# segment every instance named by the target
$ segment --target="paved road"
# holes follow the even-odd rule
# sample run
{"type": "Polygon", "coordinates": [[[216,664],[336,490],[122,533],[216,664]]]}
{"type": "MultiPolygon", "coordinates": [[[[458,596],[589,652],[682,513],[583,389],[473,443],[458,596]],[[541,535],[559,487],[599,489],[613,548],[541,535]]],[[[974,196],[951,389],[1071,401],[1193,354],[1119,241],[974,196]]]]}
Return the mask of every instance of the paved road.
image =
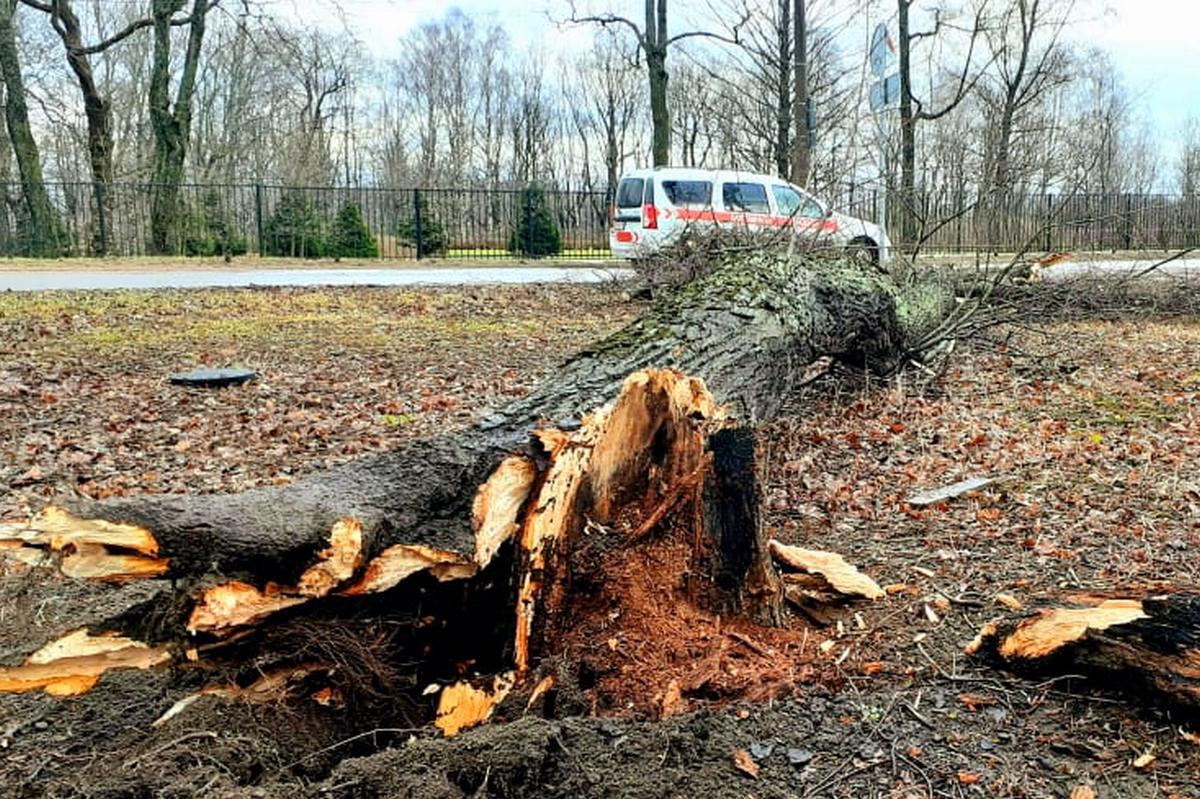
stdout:
{"type": "MultiPolygon", "coordinates": [[[[632,271],[615,264],[611,266],[588,265],[572,266],[501,266],[374,269],[369,268],[339,269],[210,269],[151,271],[0,270],[0,290],[26,291],[88,289],[131,289],[278,286],[416,286],[545,283],[594,283],[632,276],[632,271]]],[[[1055,265],[1045,272],[1047,279],[1065,279],[1083,274],[1096,274],[1118,278],[1138,274],[1157,260],[1124,261],[1069,261],[1055,265]]],[[[1175,261],[1158,268],[1157,274],[1200,279],[1200,258],[1189,258],[1175,261]]],[[[996,269],[1004,264],[994,264],[989,268],[996,269]]]]}
{"type": "Polygon", "coordinates": [[[85,289],[137,289],[270,286],[392,286],[469,285],[540,283],[601,282],[629,276],[632,271],[615,266],[611,268],[590,267],[470,267],[371,269],[343,269],[175,270],[159,272],[131,271],[0,270],[0,291],[80,290],[85,289]]]}

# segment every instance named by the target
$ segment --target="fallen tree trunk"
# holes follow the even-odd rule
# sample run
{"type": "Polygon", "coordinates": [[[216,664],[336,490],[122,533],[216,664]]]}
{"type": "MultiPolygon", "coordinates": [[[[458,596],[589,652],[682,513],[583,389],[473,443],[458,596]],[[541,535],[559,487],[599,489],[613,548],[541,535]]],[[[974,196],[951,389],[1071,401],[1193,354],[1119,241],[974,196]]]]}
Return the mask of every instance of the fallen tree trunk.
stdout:
{"type": "MultiPolygon", "coordinates": [[[[643,318],[569,360],[530,395],[485,417],[474,426],[320,473],[287,487],[259,489],[231,496],[143,497],[49,509],[28,524],[0,527],[0,548],[23,561],[52,557],[69,576],[108,580],[171,578],[167,597],[114,619],[91,632],[137,645],[201,647],[239,641],[247,629],[274,614],[293,619],[303,608],[391,591],[421,575],[421,592],[446,582],[510,583],[515,613],[497,661],[509,660],[522,676],[546,650],[556,620],[569,619],[570,594],[588,566],[574,545],[591,528],[614,532],[626,547],[685,517],[693,555],[689,593],[703,606],[768,621],[778,619],[781,591],[757,517],[751,438],[709,435],[733,420],[751,422],[774,417],[812,362],[830,356],[856,365],[887,369],[903,356],[909,335],[936,322],[941,307],[935,294],[911,305],[897,285],[851,264],[756,256],[734,262],[658,301],[643,318]]],[[[90,654],[96,635],[55,650],[63,662],[90,654]]]]}
{"type": "Polygon", "coordinates": [[[1080,597],[1068,607],[1044,608],[1031,615],[1003,619],[987,624],[966,651],[1020,674],[1039,676],[1069,674],[1089,676],[1104,684],[1117,685],[1123,693],[1148,697],[1158,706],[1175,710],[1192,719],[1200,717],[1200,593],[1185,592],[1135,598],[1080,597]]]}

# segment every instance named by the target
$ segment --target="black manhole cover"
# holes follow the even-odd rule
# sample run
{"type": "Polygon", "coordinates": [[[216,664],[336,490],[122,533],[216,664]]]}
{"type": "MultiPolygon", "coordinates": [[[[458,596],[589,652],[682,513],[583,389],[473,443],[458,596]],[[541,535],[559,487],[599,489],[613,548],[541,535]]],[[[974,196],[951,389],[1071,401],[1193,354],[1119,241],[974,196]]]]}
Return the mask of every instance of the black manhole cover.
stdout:
{"type": "Polygon", "coordinates": [[[256,373],[252,370],[228,368],[220,369],[198,369],[183,373],[175,374],[170,377],[171,384],[194,387],[217,388],[222,387],[240,385],[256,377],[256,373]]]}

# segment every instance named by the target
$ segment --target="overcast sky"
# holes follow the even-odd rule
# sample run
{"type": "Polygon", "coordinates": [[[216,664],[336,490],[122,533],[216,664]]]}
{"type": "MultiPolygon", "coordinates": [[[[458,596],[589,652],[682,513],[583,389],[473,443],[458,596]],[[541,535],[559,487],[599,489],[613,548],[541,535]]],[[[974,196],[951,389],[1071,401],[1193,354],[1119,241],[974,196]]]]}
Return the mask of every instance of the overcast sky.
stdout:
{"type": "MultiPolygon", "coordinates": [[[[1071,37],[1100,44],[1110,52],[1128,86],[1142,102],[1142,108],[1167,141],[1175,140],[1187,117],[1200,118],[1200,0],[1093,0],[1096,4],[1071,31],[1071,37]]],[[[346,26],[376,54],[385,58],[396,54],[400,37],[415,26],[442,17],[450,7],[456,6],[480,22],[502,24],[518,47],[542,47],[551,53],[587,48],[592,32],[583,26],[562,30],[551,21],[569,16],[567,0],[272,0],[301,19],[331,18],[334,2],[344,11],[346,26]]],[[[673,30],[681,30],[689,14],[700,14],[708,3],[722,0],[677,0],[672,5],[673,30]]],[[[628,0],[592,1],[594,8],[617,8],[636,18],[641,3],[628,0]]],[[[877,17],[863,22],[869,25],[894,15],[895,3],[890,0],[876,0],[877,17]]]]}

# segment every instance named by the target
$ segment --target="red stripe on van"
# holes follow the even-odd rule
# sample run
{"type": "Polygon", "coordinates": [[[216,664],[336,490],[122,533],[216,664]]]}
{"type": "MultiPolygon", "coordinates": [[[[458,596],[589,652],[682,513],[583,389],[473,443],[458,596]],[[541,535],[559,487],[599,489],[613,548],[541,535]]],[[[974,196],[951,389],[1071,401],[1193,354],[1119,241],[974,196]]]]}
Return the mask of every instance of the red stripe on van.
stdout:
{"type": "Polygon", "coordinates": [[[832,218],[819,220],[803,217],[778,216],[761,214],[706,210],[680,209],[673,213],[679,220],[712,223],[734,223],[767,227],[785,227],[795,222],[799,228],[818,228],[824,232],[835,232],[838,228],[836,220],[832,218]]]}

